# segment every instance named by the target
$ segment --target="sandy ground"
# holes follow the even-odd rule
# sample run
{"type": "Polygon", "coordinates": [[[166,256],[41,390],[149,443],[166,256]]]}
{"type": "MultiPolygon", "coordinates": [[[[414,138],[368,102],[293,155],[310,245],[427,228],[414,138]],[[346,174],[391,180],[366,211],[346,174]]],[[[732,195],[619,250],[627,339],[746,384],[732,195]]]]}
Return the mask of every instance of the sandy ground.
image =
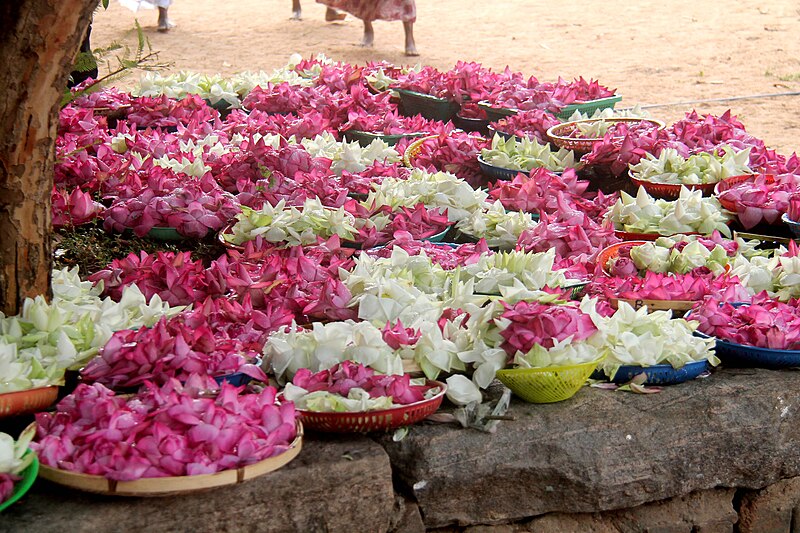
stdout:
{"type": "MultiPolygon", "coordinates": [[[[800,91],[800,3],[778,0],[716,2],[710,0],[628,1],[565,0],[547,3],[530,0],[499,0],[491,2],[458,2],[454,0],[417,0],[418,19],[414,28],[420,58],[406,58],[403,54],[403,32],[401,23],[377,21],[374,49],[357,47],[363,29],[360,20],[349,17],[344,23],[325,23],[323,5],[303,0],[303,21],[290,21],[290,0],[175,0],[169,12],[178,27],[167,33],[156,33],[156,12],[142,10],[135,14],[113,1],[108,10],[96,13],[92,37],[92,47],[104,46],[114,41],[135,45],[134,21],[138,18],[161,61],[172,63],[170,70],[188,69],[201,72],[230,74],[244,70],[272,69],[284,64],[293,51],[306,56],[321,52],[333,58],[354,63],[383,59],[398,64],[422,62],[446,70],[458,60],[473,60],[499,70],[507,65],[543,80],[580,76],[596,78],[625,96],[621,105],[661,104],[719,98],[800,91]]],[[[685,104],[651,109],[654,116],[671,122],[693,108],[701,112],[721,113],[730,107],[751,132],[784,154],[800,149],[800,95],[706,104],[685,104]]],[[[120,84],[130,86],[136,79],[128,79],[120,84]]]]}

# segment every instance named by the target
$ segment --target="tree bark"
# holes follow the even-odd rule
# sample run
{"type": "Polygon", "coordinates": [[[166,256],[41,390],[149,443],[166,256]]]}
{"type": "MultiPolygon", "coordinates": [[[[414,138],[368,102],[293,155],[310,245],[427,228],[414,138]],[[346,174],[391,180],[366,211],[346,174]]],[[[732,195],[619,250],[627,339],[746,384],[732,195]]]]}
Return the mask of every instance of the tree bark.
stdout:
{"type": "Polygon", "coordinates": [[[49,293],[52,259],[50,239],[51,229],[50,197],[53,184],[54,144],[57,131],[59,106],[72,64],[98,0],[5,0],[0,3],[0,94],[0,219],[0,311],[15,315],[25,297],[49,293]]]}

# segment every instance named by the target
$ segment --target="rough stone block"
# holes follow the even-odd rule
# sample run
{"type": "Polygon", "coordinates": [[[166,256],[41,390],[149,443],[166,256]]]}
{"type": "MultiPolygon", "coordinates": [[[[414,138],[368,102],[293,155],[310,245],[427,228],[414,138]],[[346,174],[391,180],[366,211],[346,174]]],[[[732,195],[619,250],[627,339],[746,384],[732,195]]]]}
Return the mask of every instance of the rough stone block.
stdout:
{"type": "Polygon", "coordinates": [[[334,532],[351,533],[355,531],[384,532],[388,530],[394,502],[391,470],[388,458],[379,445],[365,437],[307,437],[299,457],[283,468],[239,485],[219,488],[207,492],[159,498],[131,498],[98,496],[78,492],[39,480],[26,498],[5,511],[0,519],[0,532],[64,533],[134,531],[182,532],[334,532]]]}
{"type": "Polygon", "coordinates": [[[553,512],[574,514],[628,508],[719,487],[761,488],[787,477],[800,476],[800,458],[795,444],[800,438],[800,393],[794,373],[754,369],[723,369],[708,378],[666,388],[659,394],[642,395],[585,388],[569,401],[538,406],[515,400],[508,413],[517,419],[501,423],[494,435],[440,425],[416,426],[403,441],[381,440],[394,465],[396,478],[404,483],[417,500],[427,528],[451,525],[503,524],[553,512]]]}
{"type": "Polygon", "coordinates": [[[800,476],[795,478],[782,480],[761,490],[746,492],[742,498],[739,513],[739,532],[744,533],[800,533],[800,480],[800,476]]]}

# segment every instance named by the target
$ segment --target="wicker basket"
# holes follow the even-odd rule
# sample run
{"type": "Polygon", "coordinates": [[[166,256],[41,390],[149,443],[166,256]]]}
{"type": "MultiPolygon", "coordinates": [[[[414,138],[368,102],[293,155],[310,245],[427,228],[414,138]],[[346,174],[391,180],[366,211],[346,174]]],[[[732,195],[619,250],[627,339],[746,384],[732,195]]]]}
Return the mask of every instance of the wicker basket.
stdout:
{"type": "Polygon", "coordinates": [[[403,89],[395,89],[400,97],[403,108],[404,114],[408,116],[413,116],[418,114],[430,120],[436,120],[445,122],[450,121],[454,118],[460,109],[460,104],[446,99],[403,89]]]}
{"type": "Polygon", "coordinates": [[[320,432],[349,433],[363,433],[377,431],[388,431],[416,423],[436,412],[441,404],[447,389],[446,384],[436,381],[428,381],[426,384],[440,387],[440,392],[431,398],[418,402],[388,409],[365,412],[318,412],[299,410],[303,424],[307,429],[320,432]]]}
{"type": "Polygon", "coordinates": [[[643,187],[649,195],[656,198],[671,199],[675,199],[679,198],[681,188],[684,187],[690,190],[700,190],[704,196],[712,196],[716,187],[717,183],[687,184],[676,184],[660,183],[635,177],[632,171],[629,170],[629,177],[634,185],[643,187]]]}
{"type": "Polygon", "coordinates": [[[620,243],[614,244],[607,247],[600,251],[597,258],[596,264],[601,266],[601,267],[607,274],[611,274],[607,267],[608,262],[612,259],[619,257],[620,251],[623,247],[631,247],[629,248],[645,244],[652,241],[640,240],[642,241],[628,240],[620,243]]]}
{"type": "Polygon", "coordinates": [[[212,474],[153,478],[143,478],[132,481],[118,481],[95,475],[90,475],[54,468],[41,464],[39,473],[40,477],[61,485],[93,493],[120,496],[138,496],[154,497],[181,494],[241,483],[275,470],[285,465],[298,455],[302,447],[303,426],[298,420],[296,437],[287,450],[280,454],[250,465],[236,469],[226,470],[212,474]]]}
{"type": "Polygon", "coordinates": [[[571,104],[564,107],[556,116],[561,119],[564,120],[568,119],[575,111],[579,111],[584,114],[589,115],[593,114],[595,111],[614,107],[618,102],[622,100],[622,96],[615,95],[610,97],[584,102],[571,104]]]}
{"type": "Polygon", "coordinates": [[[589,119],[567,122],[553,126],[547,130],[547,135],[553,144],[559,147],[582,153],[586,153],[590,152],[595,144],[603,141],[604,137],[578,138],[568,136],[576,127],[582,124],[591,124],[599,122],[616,123],[632,123],[647,122],[651,123],[659,129],[664,129],[666,125],[662,122],[657,120],[632,117],[624,118],[589,119]]]}
{"type": "MultiPolygon", "coordinates": [[[[720,194],[742,183],[749,181],[754,181],[760,175],[756,174],[746,174],[744,175],[732,176],[717,183],[714,189],[715,196],[719,197],[720,194]]],[[[719,198],[720,203],[727,211],[736,212],[736,208],[735,203],[719,198]]],[[[766,184],[774,183],[775,180],[774,175],[765,175],[766,184]]]]}
{"type": "Polygon", "coordinates": [[[432,136],[423,137],[416,140],[411,143],[406,149],[403,155],[403,161],[404,165],[410,168],[414,168],[414,159],[418,156],[422,149],[424,142],[430,139],[433,139],[437,137],[437,135],[430,135],[432,136]]]}
{"type": "Polygon", "coordinates": [[[552,403],[565,400],[573,396],[583,385],[601,361],[602,358],[595,361],[576,365],[530,368],[502,369],[497,372],[496,377],[522,399],[531,403],[552,403]]]}

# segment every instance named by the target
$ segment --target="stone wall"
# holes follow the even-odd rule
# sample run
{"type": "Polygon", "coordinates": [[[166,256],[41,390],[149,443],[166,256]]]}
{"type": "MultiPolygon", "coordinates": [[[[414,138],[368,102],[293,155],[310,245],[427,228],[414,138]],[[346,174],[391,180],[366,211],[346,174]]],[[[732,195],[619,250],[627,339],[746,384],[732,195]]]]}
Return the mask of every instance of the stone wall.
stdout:
{"type": "Polygon", "coordinates": [[[484,533],[540,532],[759,533],[800,533],[800,452],[800,390],[795,373],[761,370],[720,370],[709,378],[669,388],[658,394],[644,395],[584,388],[572,400],[552,405],[530,405],[514,400],[508,414],[515,419],[502,422],[494,435],[429,422],[415,426],[400,443],[386,436],[307,436],[300,456],[282,469],[240,485],[197,494],[154,499],[101,497],[73,492],[40,480],[25,499],[0,514],[0,532],[158,531],[373,532],[413,533],[426,531],[484,533]]]}

